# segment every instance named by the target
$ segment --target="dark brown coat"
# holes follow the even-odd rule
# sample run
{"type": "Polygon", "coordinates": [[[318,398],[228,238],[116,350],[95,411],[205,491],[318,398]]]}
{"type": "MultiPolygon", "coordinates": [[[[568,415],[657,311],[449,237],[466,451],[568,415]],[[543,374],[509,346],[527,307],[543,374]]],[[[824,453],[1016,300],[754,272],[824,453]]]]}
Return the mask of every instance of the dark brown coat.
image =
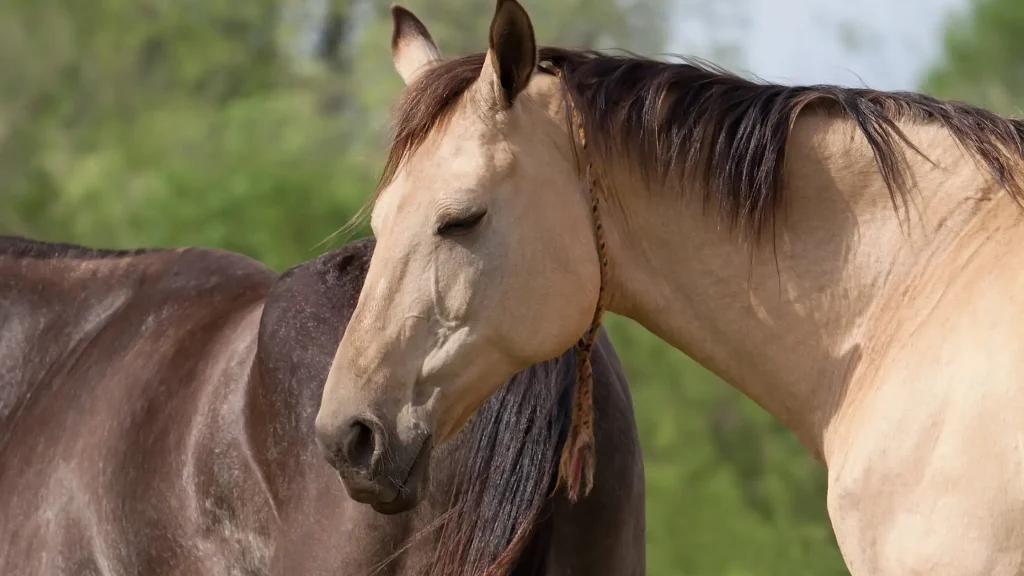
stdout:
{"type": "Polygon", "coordinates": [[[603,334],[595,353],[598,464],[595,491],[571,508],[559,493],[550,498],[574,378],[572,353],[520,373],[487,403],[462,434],[435,453],[430,493],[420,508],[388,517],[350,500],[313,441],[313,424],[330,362],[358,297],[373,247],[372,239],[354,242],[278,276],[260,264],[239,254],[199,248],[118,252],[0,237],[0,574],[35,575],[422,574],[477,574],[505,549],[519,525],[535,525],[515,574],[639,575],[645,573],[643,467],[626,379],[611,344],[603,334]]]}

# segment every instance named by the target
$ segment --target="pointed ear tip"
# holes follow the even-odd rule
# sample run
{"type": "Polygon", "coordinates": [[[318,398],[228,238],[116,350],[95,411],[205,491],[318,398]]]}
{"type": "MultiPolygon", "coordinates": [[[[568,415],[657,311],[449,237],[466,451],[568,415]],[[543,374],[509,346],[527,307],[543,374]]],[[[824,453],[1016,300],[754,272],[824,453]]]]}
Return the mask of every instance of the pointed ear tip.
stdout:
{"type": "Polygon", "coordinates": [[[498,9],[507,6],[511,8],[517,9],[525,13],[526,11],[525,7],[517,0],[497,0],[496,7],[498,9]]]}
{"type": "Polygon", "coordinates": [[[391,15],[396,29],[404,21],[408,20],[413,14],[403,6],[396,3],[391,3],[389,10],[391,15]]]}
{"type": "Polygon", "coordinates": [[[529,15],[526,9],[521,3],[516,0],[497,0],[495,12],[495,18],[497,19],[499,14],[507,18],[510,15],[514,15],[517,19],[524,20],[532,26],[529,15]]]}
{"type": "Polygon", "coordinates": [[[418,28],[422,26],[415,15],[408,9],[403,6],[393,2],[390,7],[390,11],[394,26],[395,31],[399,30],[401,27],[410,25],[418,28]]]}
{"type": "Polygon", "coordinates": [[[406,8],[396,3],[392,3],[390,7],[393,23],[391,43],[393,50],[397,47],[404,33],[408,31],[411,23],[415,28],[415,16],[406,8]]]}

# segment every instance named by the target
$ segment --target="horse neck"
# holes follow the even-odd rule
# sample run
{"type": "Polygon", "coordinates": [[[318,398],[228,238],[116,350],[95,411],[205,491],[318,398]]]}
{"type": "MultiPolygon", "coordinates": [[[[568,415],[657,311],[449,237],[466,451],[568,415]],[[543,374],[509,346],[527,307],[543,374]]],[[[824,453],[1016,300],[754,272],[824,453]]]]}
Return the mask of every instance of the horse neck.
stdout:
{"type": "Polygon", "coordinates": [[[633,319],[740,390],[785,424],[814,455],[823,458],[823,437],[843,398],[851,375],[878,324],[872,313],[900,287],[921,258],[949,246],[980,208],[980,202],[964,202],[969,197],[979,198],[994,190],[973,162],[962,157],[954,141],[937,126],[902,126],[912,141],[923,144],[930,159],[954,169],[942,172],[917,155],[906,156],[920,190],[912,194],[910,217],[898,219],[869,147],[850,122],[807,113],[796,123],[788,144],[783,205],[774,228],[753,250],[719,223],[712,209],[702,209],[699,191],[651,190],[621,161],[612,163],[611,185],[603,188],[610,266],[609,309],[633,319]]]}

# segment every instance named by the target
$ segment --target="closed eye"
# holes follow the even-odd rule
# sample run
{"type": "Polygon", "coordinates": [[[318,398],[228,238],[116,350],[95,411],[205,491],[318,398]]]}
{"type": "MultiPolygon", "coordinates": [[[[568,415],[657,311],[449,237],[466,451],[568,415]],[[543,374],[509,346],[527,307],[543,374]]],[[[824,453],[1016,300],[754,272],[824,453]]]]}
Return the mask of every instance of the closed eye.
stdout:
{"type": "Polygon", "coordinates": [[[455,217],[445,221],[440,224],[437,229],[438,236],[453,236],[468,233],[477,227],[487,213],[486,209],[468,215],[455,217]]]}

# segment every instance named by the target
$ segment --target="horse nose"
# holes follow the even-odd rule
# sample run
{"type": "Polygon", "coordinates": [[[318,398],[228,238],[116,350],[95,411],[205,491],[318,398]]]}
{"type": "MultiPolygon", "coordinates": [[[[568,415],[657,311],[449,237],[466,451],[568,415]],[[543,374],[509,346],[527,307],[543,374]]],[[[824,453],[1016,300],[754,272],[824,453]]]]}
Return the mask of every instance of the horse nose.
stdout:
{"type": "Polygon", "coordinates": [[[318,430],[317,439],[327,461],[338,471],[344,473],[354,473],[370,479],[375,476],[383,441],[383,430],[381,424],[374,418],[365,415],[349,417],[331,430],[318,430]]]}

